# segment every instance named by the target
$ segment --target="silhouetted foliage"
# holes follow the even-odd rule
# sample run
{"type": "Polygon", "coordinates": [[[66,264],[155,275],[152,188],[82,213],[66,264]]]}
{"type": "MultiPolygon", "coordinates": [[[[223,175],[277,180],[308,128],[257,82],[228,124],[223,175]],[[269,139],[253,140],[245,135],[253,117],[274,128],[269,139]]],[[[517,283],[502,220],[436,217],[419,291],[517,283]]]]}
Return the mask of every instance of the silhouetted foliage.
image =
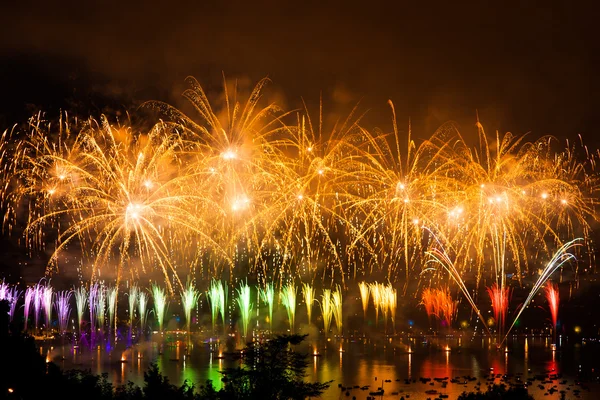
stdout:
{"type": "Polygon", "coordinates": [[[249,343],[244,350],[243,368],[228,369],[223,372],[225,386],[219,394],[221,399],[227,400],[250,399],[302,399],[320,396],[329,386],[330,382],[324,383],[306,383],[303,379],[306,375],[306,369],[308,365],[307,356],[294,351],[291,346],[301,343],[307,336],[298,335],[282,335],[263,343],[249,343]]]}

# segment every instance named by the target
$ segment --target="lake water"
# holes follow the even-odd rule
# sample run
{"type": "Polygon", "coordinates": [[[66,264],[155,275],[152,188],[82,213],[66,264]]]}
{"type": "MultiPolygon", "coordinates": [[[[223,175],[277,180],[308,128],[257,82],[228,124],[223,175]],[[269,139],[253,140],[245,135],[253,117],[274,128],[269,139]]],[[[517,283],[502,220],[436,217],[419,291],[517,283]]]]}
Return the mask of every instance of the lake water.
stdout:
{"type": "MultiPolygon", "coordinates": [[[[425,393],[432,390],[447,394],[451,400],[464,391],[473,391],[479,386],[483,391],[490,382],[500,383],[504,374],[513,382],[519,379],[527,384],[527,379],[541,375],[558,374],[560,378],[552,380],[535,380],[529,387],[529,391],[535,398],[560,399],[560,390],[564,390],[567,398],[600,399],[598,377],[600,373],[600,345],[594,342],[571,342],[561,337],[557,351],[553,350],[551,337],[530,336],[509,338],[506,347],[499,351],[486,337],[397,337],[379,340],[360,338],[324,341],[308,339],[296,349],[308,354],[310,363],[307,372],[307,381],[333,381],[330,388],[323,394],[322,399],[366,399],[370,392],[384,387],[383,399],[398,399],[402,396],[416,400],[435,399],[438,395],[425,393]],[[421,382],[418,378],[448,378],[445,384],[440,381],[421,382]],[[545,396],[553,385],[558,391],[545,396]],[[354,387],[370,386],[365,391],[354,387]],[[341,389],[339,385],[351,388],[341,389]]],[[[185,337],[171,337],[168,341],[149,341],[126,350],[117,348],[109,352],[102,348],[82,348],[78,349],[42,346],[40,350],[65,369],[90,369],[94,373],[106,372],[113,383],[118,384],[130,381],[143,386],[143,374],[151,361],[156,361],[164,374],[175,384],[180,385],[186,380],[198,386],[210,379],[217,388],[222,387],[220,371],[224,368],[237,366],[240,362],[227,358],[219,358],[219,349],[224,348],[211,341],[197,341],[186,355],[185,337]]]]}

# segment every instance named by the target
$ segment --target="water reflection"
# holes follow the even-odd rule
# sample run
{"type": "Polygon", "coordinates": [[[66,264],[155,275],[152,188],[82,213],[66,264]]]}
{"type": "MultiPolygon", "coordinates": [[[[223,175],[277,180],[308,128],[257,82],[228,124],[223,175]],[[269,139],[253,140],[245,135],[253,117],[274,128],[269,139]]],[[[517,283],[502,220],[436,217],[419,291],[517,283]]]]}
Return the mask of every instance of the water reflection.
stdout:
{"type": "MultiPolygon", "coordinates": [[[[473,389],[475,384],[470,382],[465,386],[463,376],[471,376],[482,381],[486,375],[500,376],[506,374],[522,373],[524,378],[545,372],[562,373],[567,377],[575,378],[580,370],[589,372],[600,366],[600,352],[588,344],[583,352],[578,345],[552,352],[545,338],[522,337],[508,342],[509,351],[497,350],[491,341],[460,341],[455,338],[444,339],[432,338],[425,341],[411,338],[377,341],[362,339],[356,341],[346,340],[342,343],[336,341],[307,343],[301,351],[310,355],[307,381],[333,381],[332,387],[322,397],[327,400],[340,399],[339,383],[345,386],[370,386],[369,391],[385,385],[387,398],[399,398],[399,396],[388,397],[387,393],[398,392],[410,394],[412,400],[427,399],[420,396],[431,386],[418,382],[420,377],[445,378],[461,377],[460,384],[449,385],[444,389],[453,399],[464,390],[473,389]],[[451,351],[445,351],[447,345],[451,351]]],[[[103,347],[91,349],[68,348],[64,350],[45,347],[40,350],[43,355],[53,355],[58,359],[61,353],[69,355],[62,363],[63,368],[91,369],[93,373],[108,372],[111,379],[117,385],[131,381],[138,385],[144,385],[143,376],[150,363],[154,361],[174,385],[182,385],[185,380],[198,387],[210,379],[218,391],[223,385],[220,372],[226,368],[240,365],[239,361],[221,357],[219,343],[198,343],[192,348],[187,348],[179,343],[157,343],[149,342],[129,349],[115,348],[110,354],[103,347]]],[[[349,398],[364,399],[368,393],[351,391],[349,398]]],[[[436,381],[434,389],[440,389],[441,384],[436,381]]]]}

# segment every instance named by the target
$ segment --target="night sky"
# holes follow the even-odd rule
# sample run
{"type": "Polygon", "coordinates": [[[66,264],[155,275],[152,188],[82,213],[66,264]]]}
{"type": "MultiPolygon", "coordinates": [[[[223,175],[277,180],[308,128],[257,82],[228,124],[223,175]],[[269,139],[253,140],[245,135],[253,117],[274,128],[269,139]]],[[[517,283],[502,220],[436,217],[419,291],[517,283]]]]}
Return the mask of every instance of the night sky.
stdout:
{"type": "Polygon", "coordinates": [[[582,133],[588,145],[594,143],[599,119],[599,44],[594,7],[584,2],[540,2],[538,6],[514,4],[483,5],[490,2],[338,2],[322,5],[318,2],[228,2],[196,1],[193,7],[170,2],[96,2],[96,7],[84,2],[11,2],[3,5],[0,27],[0,128],[5,129],[40,109],[52,114],[62,107],[81,114],[133,110],[144,100],[158,99],[179,105],[185,77],[193,74],[211,93],[220,91],[222,74],[251,84],[268,75],[273,81],[268,93],[289,108],[299,107],[301,96],[311,105],[317,104],[322,91],[326,110],[344,117],[359,100],[361,109],[368,112],[367,126],[389,127],[390,114],[386,103],[389,98],[395,103],[400,123],[412,119],[416,137],[427,138],[443,121],[456,120],[467,135],[473,128],[477,112],[488,131],[541,134],[552,134],[564,139],[582,133]]]}
{"type": "MultiPolygon", "coordinates": [[[[394,101],[400,125],[406,127],[411,118],[415,138],[427,138],[445,121],[456,120],[467,137],[474,133],[477,112],[488,132],[530,133],[531,138],[547,134],[574,139],[581,133],[587,145],[600,146],[599,82],[600,46],[595,8],[584,2],[540,2],[537,6],[514,3],[499,5],[457,2],[332,2],[325,5],[309,1],[285,2],[220,2],[196,1],[194,7],[179,5],[175,2],[91,2],[4,2],[0,18],[0,131],[23,122],[38,109],[55,116],[61,109],[83,116],[107,113],[110,118],[127,111],[134,115],[138,106],[146,100],[162,100],[180,107],[185,76],[194,75],[212,96],[220,94],[223,74],[247,88],[266,75],[273,80],[266,95],[289,109],[301,106],[302,97],[314,111],[322,94],[326,113],[343,119],[359,101],[361,111],[368,111],[365,126],[389,129],[391,116],[386,100],[394,101]]],[[[14,263],[6,256],[1,263],[14,263]]]]}

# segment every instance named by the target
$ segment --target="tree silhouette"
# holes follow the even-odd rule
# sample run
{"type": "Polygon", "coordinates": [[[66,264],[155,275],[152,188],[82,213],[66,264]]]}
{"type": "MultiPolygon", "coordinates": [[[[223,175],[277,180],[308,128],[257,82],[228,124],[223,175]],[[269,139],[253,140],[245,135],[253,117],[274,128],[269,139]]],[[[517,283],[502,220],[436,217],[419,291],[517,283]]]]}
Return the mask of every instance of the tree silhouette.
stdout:
{"type": "Polygon", "coordinates": [[[259,399],[286,400],[306,399],[308,397],[318,397],[328,388],[331,382],[319,383],[309,383],[304,381],[308,364],[307,355],[296,352],[292,346],[297,345],[303,341],[307,335],[283,335],[262,343],[249,342],[244,351],[243,366],[238,368],[228,368],[223,373],[225,386],[219,393],[221,399],[226,400],[259,399]]]}

